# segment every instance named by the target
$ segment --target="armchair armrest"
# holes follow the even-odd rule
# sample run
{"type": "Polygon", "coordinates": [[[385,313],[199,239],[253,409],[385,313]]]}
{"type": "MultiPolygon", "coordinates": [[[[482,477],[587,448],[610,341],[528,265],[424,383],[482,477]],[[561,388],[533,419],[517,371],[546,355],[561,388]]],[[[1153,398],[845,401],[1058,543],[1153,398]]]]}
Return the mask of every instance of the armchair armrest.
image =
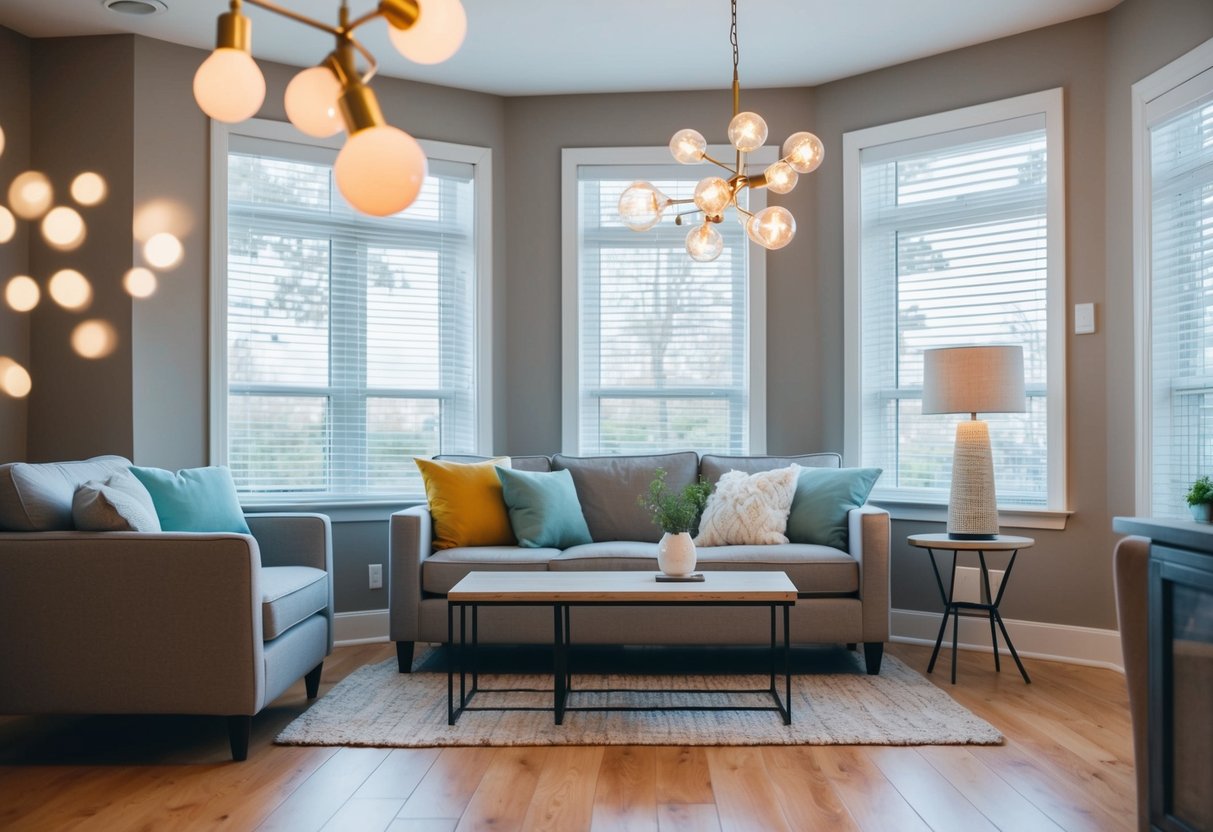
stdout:
{"type": "Polygon", "coordinates": [[[848,538],[849,552],[859,564],[860,576],[859,596],[862,602],[862,629],[865,642],[883,642],[889,639],[890,590],[890,551],[891,521],[888,511],[869,505],[865,505],[848,513],[848,538]]]}
{"type": "Polygon", "coordinates": [[[331,521],[327,515],[315,513],[284,512],[280,513],[254,513],[244,515],[261,552],[261,564],[268,567],[285,566],[306,566],[320,569],[328,573],[328,602],[325,612],[328,623],[328,652],[332,651],[334,639],[334,596],[331,521]]]}
{"type": "Polygon", "coordinates": [[[432,519],[427,505],[417,505],[392,514],[390,520],[389,561],[389,599],[390,617],[389,638],[398,642],[413,642],[417,640],[420,622],[420,604],[422,599],[421,564],[432,552],[432,519]]]}

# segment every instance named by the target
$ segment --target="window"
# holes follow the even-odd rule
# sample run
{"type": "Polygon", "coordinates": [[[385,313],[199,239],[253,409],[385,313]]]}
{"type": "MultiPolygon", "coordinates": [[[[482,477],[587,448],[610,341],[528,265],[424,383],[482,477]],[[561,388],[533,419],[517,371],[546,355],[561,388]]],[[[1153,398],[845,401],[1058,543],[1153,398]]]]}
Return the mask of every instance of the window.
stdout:
{"type": "Polygon", "coordinates": [[[1185,493],[1196,478],[1213,473],[1213,41],[1209,42],[1134,85],[1135,271],[1137,318],[1138,452],[1137,513],[1159,517],[1187,517],[1185,493]]]}
{"type": "Polygon", "coordinates": [[[489,150],[424,142],[430,169],[418,200],[404,212],[386,219],[354,212],[336,191],[332,171],[335,148],[310,144],[287,124],[257,121],[215,131],[216,221],[213,359],[213,456],[230,466],[242,499],[250,503],[417,499],[424,492],[412,456],[446,452],[475,452],[486,429],[484,379],[479,369],[487,318],[487,229],[480,217],[487,204],[489,150]]]}
{"type": "MultiPolygon", "coordinates": [[[[763,254],[750,246],[743,227],[730,214],[718,227],[726,243],[722,255],[712,263],[694,263],[685,251],[685,237],[691,226],[676,226],[668,217],[648,232],[633,232],[618,220],[617,200],[624,189],[638,179],[649,180],[673,199],[689,197],[708,168],[676,164],[664,148],[584,149],[564,150],[564,449],[573,454],[617,454],[687,448],[725,453],[762,453],[765,449],[765,303],[763,254]]],[[[775,158],[771,153],[756,153],[749,156],[759,170],[775,158]]],[[[765,208],[765,192],[752,192],[750,210],[765,208]]]]}
{"type": "Polygon", "coordinates": [[[966,417],[921,414],[923,350],[936,347],[1018,343],[1024,350],[1027,413],[988,414],[999,505],[1039,513],[1064,509],[1064,273],[1062,93],[1056,90],[845,134],[844,141],[847,293],[846,454],[849,463],[883,468],[874,499],[913,504],[947,504],[956,421],[966,417]]]}

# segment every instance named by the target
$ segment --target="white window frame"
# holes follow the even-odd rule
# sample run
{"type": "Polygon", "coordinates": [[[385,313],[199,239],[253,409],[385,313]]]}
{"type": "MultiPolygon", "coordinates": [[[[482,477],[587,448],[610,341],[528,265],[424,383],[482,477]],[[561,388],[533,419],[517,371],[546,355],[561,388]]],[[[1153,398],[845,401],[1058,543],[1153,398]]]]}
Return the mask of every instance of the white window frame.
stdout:
{"type": "Polygon", "coordinates": [[[1165,114],[1176,111],[1208,93],[1195,84],[1180,90],[1185,84],[1207,74],[1213,86],[1213,38],[1134,84],[1131,89],[1132,116],[1133,256],[1135,395],[1135,514],[1152,514],[1153,469],[1152,458],[1153,427],[1152,398],[1152,310],[1151,306],[1152,256],[1152,184],[1149,127],[1165,114]]]}
{"type": "MultiPolygon", "coordinates": [[[[582,166],[668,166],[674,162],[667,146],[655,147],[567,148],[562,149],[562,450],[568,454],[579,454],[580,394],[580,296],[578,212],[578,168],[582,166]]],[[[749,453],[766,454],[766,251],[750,243],[747,308],[749,397],[749,453]]],[[[776,147],[764,147],[747,155],[747,173],[761,172],[778,158],[776,147]]],[[[766,206],[766,190],[756,188],[751,194],[750,210],[757,211],[766,206]]],[[[715,158],[730,159],[737,151],[730,146],[709,146],[707,153],[715,158]]],[[[709,175],[704,165],[699,178],[709,175]]],[[[689,178],[696,178],[696,172],[690,171],[689,178]]]]}
{"type": "MultiPolygon", "coordinates": [[[[1008,527],[1062,529],[1069,514],[1066,471],[1066,404],[1065,367],[1066,311],[1064,95],[1061,87],[1040,92],[845,133],[843,138],[844,216],[844,465],[858,465],[861,458],[862,410],[860,374],[862,341],[860,295],[862,236],[861,207],[861,152],[884,144],[918,139],[927,140],[952,131],[970,130],[998,122],[1043,114],[1048,152],[1046,202],[1048,220],[1046,310],[1048,472],[1046,508],[999,506],[1000,524],[1008,527]]],[[[894,519],[946,521],[947,504],[898,497],[882,499],[875,493],[872,501],[889,509],[894,519]]]]}
{"type": "MultiPolygon", "coordinates": [[[[344,133],[328,139],[308,138],[289,123],[263,119],[250,119],[235,125],[211,121],[211,228],[209,318],[209,456],[212,465],[227,464],[227,416],[228,392],[227,339],[227,290],[228,158],[232,135],[319,148],[340,149],[344,141],[344,133]]],[[[477,404],[476,429],[477,453],[487,453],[492,446],[492,149],[418,138],[426,157],[473,165],[474,221],[476,278],[475,321],[472,328],[476,342],[473,355],[477,404]]],[[[403,495],[399,502],[357,497],[347,500],[326,496],[315,498],[241,498],[259,508],[270,506],[359,506],[396,505],[414,500],[419,495],[403,495]]],[[[342,520],[381,519],[381,513],[364,516],[352,514],[342,520]]]]}

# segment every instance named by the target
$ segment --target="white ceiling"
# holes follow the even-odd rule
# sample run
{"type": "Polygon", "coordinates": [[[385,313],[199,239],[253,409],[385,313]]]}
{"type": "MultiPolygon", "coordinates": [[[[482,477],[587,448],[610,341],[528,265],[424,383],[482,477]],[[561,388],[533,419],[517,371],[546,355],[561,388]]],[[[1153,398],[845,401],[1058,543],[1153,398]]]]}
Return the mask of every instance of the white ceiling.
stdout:
{"type": "MultiPolygon", "coordinates": [[[[460,52],[437,67],[413,65],[393,50],[379,20],[360,30],[360,37],[380,61],[382,74],[502,95],[708,89],[727,87],[731,80],[728,1],[720,0],[463,0],[468,16],[468,36],[460,52]]],[[[740,77],[744,88],[812,85],[1105,11],[1121,0],[739,0],[740,77]]],[[[201,48],[213,48],[216,16],[227,9],[228,0],[165,0],[168,11],[147,17],[118,14],[103,7],[102,0],[1,0],[0,24],[34,38],[131,32],[201,48]]],[[[254,56],[304,66],[318,62],[332,47],[332,37],[246,4],[246,13],[253,21],[254,56]]],[[[338,0],[278,0],[290,8],[329,23],[336,23],[338,0]]],[[[349,0],[354,17],[374,7],[373,0],[349,0]]]]}

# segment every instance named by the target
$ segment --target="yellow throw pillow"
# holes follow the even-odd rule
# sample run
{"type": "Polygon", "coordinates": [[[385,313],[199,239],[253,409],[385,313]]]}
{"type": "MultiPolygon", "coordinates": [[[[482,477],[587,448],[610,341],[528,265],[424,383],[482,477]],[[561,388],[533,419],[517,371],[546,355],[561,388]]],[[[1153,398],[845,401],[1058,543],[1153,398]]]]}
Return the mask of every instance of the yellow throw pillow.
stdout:
{"type": "Polygon", "coordinates": [[[416,458],[415,461],[421,472],[434,525],[434,549],[474,546],[516,545],[496,466],[510,467],[510,457],[500,457],[481,462],[463,463],[416,458]]]}

